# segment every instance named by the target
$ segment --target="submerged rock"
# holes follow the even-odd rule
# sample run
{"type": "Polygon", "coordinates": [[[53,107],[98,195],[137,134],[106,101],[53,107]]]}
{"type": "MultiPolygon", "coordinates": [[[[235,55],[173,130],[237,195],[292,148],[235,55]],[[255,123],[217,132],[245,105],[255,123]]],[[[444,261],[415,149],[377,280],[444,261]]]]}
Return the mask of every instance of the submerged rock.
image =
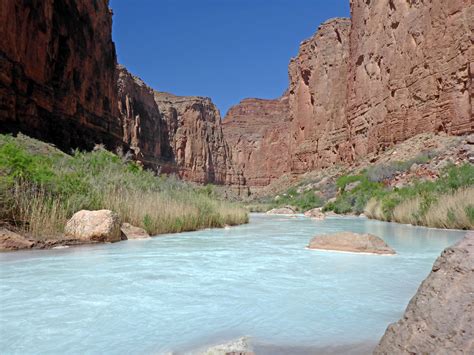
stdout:
{"type": "Polygon", "coordinates": [[[402,319],[390,325],[375,350],[373,354],[474,354],[474,232],[469,232],[464,239],[455,245],[444,250],[434,264],[431,272],[419,288],[416,294],[409,303],[402,319]]]}
{"type": "Polygon", "coordinates": [[[296,214],[296,212],[293,208],[289,207],[285,207],[281,208],[275,208],[270,210],[265,213],[268,215],[289,215],[296,214]]]}
{"type": "Polygon", "coordinates": [[[134,239],[145,239],[150,238],[150,235],[142,228],[134,226],[128,223],[123,223],[121,227],[122,239],[129,239],[127,240],[134,239]]]}
{"type": "Polygon", "coordinates": [[[246,337],[243,337],[224,344],[214,346],[204,351],[197,353],[203,355],[253,355],[254,353],[250,344],[250,340],[246,337]]]}
{"type": "Polygon", "coordinates": [[[27,239],[21,235],[11,231],[5,228],[0,228],[0,251],[11,251],[23,249],[29,249],[34,246],[34,242],[27,239]]]}
{"type": "Polygon", "coordinates": [[[73,216],[67,223],[65,230],[65,235],[78,239],[83,242],[116,242],[121,240],[120,220],[117,214],[109,210],[98,210],[94,211],[82,210],[73,215],[73,216]]]}
{"type": "Polygon", "coordinates": [[[392,255],[397,253],[390,247],[379,237],[369,234],[360,234],[349,232],[341,232],[329,235],[322,235],[314,237],[310,242],[308,246],[309,249],[314,249],[338,251],[362,253],[381,254],[392,255]]]}
{"type": "Polygon", "coordinates": [[[323,220],[325,219],[325,215],[321,210],[321,208],[315,208],[305,212],[304,215],[313,219],[319,220],[323,220]]]}

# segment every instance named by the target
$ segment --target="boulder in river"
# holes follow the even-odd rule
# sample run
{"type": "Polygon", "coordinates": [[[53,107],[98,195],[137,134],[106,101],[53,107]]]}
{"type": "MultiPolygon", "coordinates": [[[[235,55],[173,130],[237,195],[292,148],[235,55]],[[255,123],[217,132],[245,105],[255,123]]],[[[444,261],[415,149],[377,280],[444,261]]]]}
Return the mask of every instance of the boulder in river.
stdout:
{"type": "Polygon", "coordinates": [[[145,239],[150,238],[150,235],[142,228],[134,226],[128,223],[123,223],[121,226],[122,239],[129,239],[127,240],[136,239],[145,239]]]}
{"type": "Polygon", "coordinates": [[[83,242],[116,242],[121,240],[120,220],[118,215],[116,213],[109,210],[98,210],[94,211],[82,210],[75,213],[67,223],[65,230],[66,235],[77,239],[83,242]]]}
{"type": "Polygon", "coordinates": [[[318,220],[323,220],[325,219],[325,215],[321,210],[321,208],[315,208],[305,212],[304,215],[313,219],[318,220]]]}
{"type": "Polygon", "coordinates": [[[207,349],[198,353],[201,355],[255,355],[250,344],[250,340],[246,337],[241,338],[237,339],[224,344],[214,346],[207,349]]]}
{"type": "Polygon", "coordinates": [[[385,255],[392,255],[397,253],[390,247],[379,237],[369,234],[360,234],[349,232],[341,232],[328,235],[320,235],[313,238],[310,242],[308,246],[309,249],[314,249],[334,251],[339,251],[361,253],[365,253],[385,255]]]}
{"type": "Polygon", "coordinates": [[[21,235],[2,227],[0,230],[0,251],[11,251],[23,249],[29,249],[34,246],[34,242],[27,239],[21,235]]]}
{"type": "Polygon", "coordinates": [[[410,301],[402,318],[397,322],[389,325],[373,354],[474,354],[474,232],[469,232],[463,240],[451,247],[445,249],[435,262],[429,275],[423,282],[415,295],[410,301]]]}
{"type": "Polygon", "coordinates": [[[291,207],[286,206],[288,207],[276,208],[275,208],[266,212],[266,214],[271,215],[289,215],[296,214],[296,211],[291,207]]]}

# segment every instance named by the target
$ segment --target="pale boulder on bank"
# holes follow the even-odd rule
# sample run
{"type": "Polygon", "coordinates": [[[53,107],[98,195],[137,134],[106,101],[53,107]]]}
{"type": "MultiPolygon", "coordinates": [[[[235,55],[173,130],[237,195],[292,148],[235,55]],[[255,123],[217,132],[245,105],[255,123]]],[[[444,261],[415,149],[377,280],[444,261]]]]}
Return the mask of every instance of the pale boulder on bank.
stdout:
{"type": "Polygon", "coordinates": [[[122,240],[120,227],[121,225],[119,216],[116,213],[109,210],[98,210],[94,211],[82,210],[73,215],[71,219],[67,222],[65,230],[66,235],[84,242],[117,242],[122,240]]]}
{"type": "Polygon", "coordinates": [[[296,214],[296,212],[293,208],[289,207],[284,207],[282,208],[275,208],[266,212],[267,215],[291,215],[296,214]]]}
{"type": "Polygon", "coordinates": [[[325,215],[321,210],[321,208],[316,208],[309,210],[304,213],[305,216],[317,220],[323,220],[325,219],[325,215]]]}
{"type": "Polygon", "coordinates": [[[146,239],[150,238],[150,235],[143,229],[132,225],[128,223],[123,223],[121,226],[122,239],[134,240],[137,239],[146,239]]]}
{"type": "Polygon", "coordinates": [[[360,234],[349,232],[341,232],[329,235],[322,235],[314,237],[309,243],[308,248],[311,249],[346,252],[375,254],[384,255],[391,255],[396,254],[395,250],[390,247],[379,237],[369,234],[360,234]]]}

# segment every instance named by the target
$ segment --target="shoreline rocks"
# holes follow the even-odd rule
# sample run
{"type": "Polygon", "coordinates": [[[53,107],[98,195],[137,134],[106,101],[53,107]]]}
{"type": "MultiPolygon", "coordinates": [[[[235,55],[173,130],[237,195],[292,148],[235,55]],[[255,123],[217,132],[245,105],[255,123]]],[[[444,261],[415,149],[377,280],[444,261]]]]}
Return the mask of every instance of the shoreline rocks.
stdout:
{"type": "Polygon", "coordinates": [[[34,242],[27,239],[23,236],[5,228],[0,228],[0,251],[13,251],[25,249],[30,249],[34,246],[34,242]]]}
{"type": "Polygon", "coordinates": [[[247,337],[244,337],[231,341],[227,343],[213,346],[203,351],[198,352],[199,355],[253,355],[255,354],[250,343],[250,339],[247,337]]]}
{"type": "Polygon", "coordinates": [[[379,237],[369,234],[360,234],[349,232],[342,232],[328,235],[322,235],[314,237],[310,242],[308,246],[309,249],[344,252],[363,253],[382,255],[392,255],[396,254],[395,250],[390,247],[379,237]]]}
{"type": "Polygon", "coordinates": [[[121,229],[122,240],[129,240],[146,239],[150,238],[150,235],[142,228],[137,227],[132,225],[128,223],[123,223],[121,226],[120,231],[121,229]]]}
{"type": "Polygon", "coordinates": [[[317,220],[324,220],[326,216],[325,215],[321,210],[321,208],[316,208],[309,210],[304,213],[305,216],[317,220]]]}
{"type": "Polygon", "coordinates": [[[279,208],[275,208],[270,210],[265,213],[268,215],[292,215],[296,214],[296,210],[291,207],[286,206],[288,207],[279,208]]]}
{"type": "Polygon", "coordinates": [[[100,210],[94,211],[82,210],[75,213],[67,223],[65,230],[65,235],[71,237],[72,237],[84,242],[117,242],[122,240],[120,226],[121,226],[119,217],[116,213],[109,210],[100,210]]]}
{"type": "Polygon", "coordinates": [[[474,231],[466,234],[465,238],[453,246],[445,249],[435,262],[431,272],[421,285],[416,294],[410,301],[402,318],[397,322],[389,325],[384,335],[375,349],[373,354],[463,354],[474,353],[474,231]]]}

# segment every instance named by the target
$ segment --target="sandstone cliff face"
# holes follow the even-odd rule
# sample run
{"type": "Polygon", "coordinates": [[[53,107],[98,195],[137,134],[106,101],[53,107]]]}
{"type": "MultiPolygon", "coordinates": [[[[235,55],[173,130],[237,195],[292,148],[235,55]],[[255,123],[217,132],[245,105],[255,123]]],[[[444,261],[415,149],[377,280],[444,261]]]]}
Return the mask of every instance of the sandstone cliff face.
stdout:
{"type": "Polygon", "coordinates": [[[176,96],[168,93],[154,92],[154,98],[166,122],[169,142],[175,163],[178,169],[178,173],[181,178],[201,183],[233,184],[240,185],[240,177],[236,174],[232,164],[230,152],[222,132],[221,118],[218,110],[209,98],[176,96]]]}
{"type": "Polygon", "coordinates": [[[410,302],[402,319],[390,325],[373,354],[474,354],[474,232],[470,232],[463,240],[454,246],[446,249],[436,261],[429,276],[421,285],[416,294],[410,302]]]}
{"type": "Polygon", "coordinates": [[[115,68],[116,62],[115,47],[111,37],[112,16],[109,10],[107,0],[88,1],[84,0],[40,0],[27,1],[13,0],[1,0],[0,5],[0,106],[0,123],[2,132],[14,132],[21,131],[32,136],[54,143],[62,149],[77,147],[89,149],[97,143],[104,143],[109,149],[122,145],[121,127],[117,118],[117,96],[115,78],[115,68]]]}
{"type": "Polygon", "coordinates": [[[288,136],[284,138],[280,133],[281,127],[266,123],[265,116],[279,116],[273,106],[247,111],[239,105],[236,113],[231,111],[226,119],[229,123],[225,131],[234,148],[234,159],[241,166],[250,186],[261,186],[286,173],[299,174],[337,164],[350,164],[370,153],[377,153],[389,146],[425,132],[443,133],[461,135],[474,131],[474,118],[472,108],[473,93],[474,51],[471,36],[474,20],[474,6],[470,0],[434,0],[429,2],[397,0],[351,0],[352,19],[334,19],[322,24],[315,35],[301,44],[299,53],[289,64],[289,108],[284,108],[280,115],[289,114],[288,136]],[[234,127],[252,127],[255,133],[245,145],[238,140],[239,134],[231,133],[234,127]],[[272,134],[282,137],[278,148],[264,149],[266,137],[272,134]],[[277,156],[280,164],[276,169],[262,168],[259,177],[255,178],[256,167],[265,167],[261,162],[274,161],[277,156]],[[234,115],[238,116],[239,123],[231,123],[234,115]],[[264,129],[266,134],[257,134],[264,129]]]}
{"type": "Polygon", "coordinates": [[[265,186],[282,174],[289,171],[288,147],[289,135],[289,114],[288,97],[286,94],[278,100],[246,99],[229,110],[223,122],[224,134],[232,153],[232,160],[238,170],[245,171],[245,183],[250,186],[265,186]]]}
{"type": "Polygon", "coordinates": [[[346,95],[349,53],[349,35],[351,24],[349,19],[337,18],[326,22],[320,26],[315,35],[301,44],[298,56],[292,59],[289,66],[290,85],[289,90],[289,98],[291,117],[290,147],[289,151],[292,172],[301,173],[319,168],[323,168],[345,160],[350,156],[350,145],[348,141],[348,127],[346,115],[346,95]]]}
{"type": "Polygon", "coordinates": [[[474,12],[474,6],[470,0],[434,0],[429,2],[400,0],[376,1],[351,0],[352,24],[350,39],[350,61],[349,65],[347,118],[349,122],[351,140],[356,157],[406,139],[422,132],[445,132],[449,134],[461,134],[474,131],[474,122],[471,97],[474,55],[471,41],[474,12]]]}
{"type": "MultiPolygon", "coordinates": [[[[134,154],[134,158],[142,162],[146,166],[151,167],[157,170],[161,168],[167,160],[166,166],[173,162],[173,157],[170,147],[166,121],[163,118],[155,101],[153,89],[149,87],[139,78],[132,75],[122,66],[117,66],[118,106],[122,128],[124,142],[129,145],[134,154]]],[[[173,170],[173,168],[168,168],[164,170],[173,170]]]]}

